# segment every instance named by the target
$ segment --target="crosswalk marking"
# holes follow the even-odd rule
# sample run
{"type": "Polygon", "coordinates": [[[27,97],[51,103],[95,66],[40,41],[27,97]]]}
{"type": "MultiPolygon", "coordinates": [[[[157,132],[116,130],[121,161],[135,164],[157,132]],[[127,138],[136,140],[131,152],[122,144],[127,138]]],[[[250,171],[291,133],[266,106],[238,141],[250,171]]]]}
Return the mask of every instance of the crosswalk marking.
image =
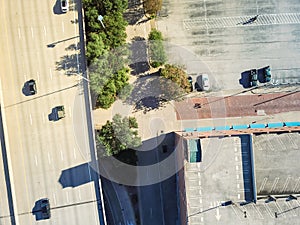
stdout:
{"type": "Polygon", "coordinates": [[[211,29],[231,27],[235,27],[258,26],[266,25],[281,24],[299,24],[300,22],[300,13],[286,13],[282,14],[267,14],[259,15],[256,21],[252,22],[254,23],[242,24],[244,23],[255,16],[256,15],[248,16],[229,17],[213,18],[189,19],[183,20],[183,24],[185,29],[195,28],[200,29],[211,29]]]}

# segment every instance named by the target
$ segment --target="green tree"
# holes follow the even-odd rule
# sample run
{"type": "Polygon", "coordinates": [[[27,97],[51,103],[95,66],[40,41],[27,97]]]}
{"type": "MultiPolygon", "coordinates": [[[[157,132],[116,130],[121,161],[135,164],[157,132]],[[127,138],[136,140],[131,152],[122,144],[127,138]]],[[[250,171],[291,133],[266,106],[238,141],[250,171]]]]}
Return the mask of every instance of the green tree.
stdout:
{"type": "Polygon", "coordinates": [[[138,135],[136,128],[138,128],[137,122],[134,117],[126,117],[122,118],[120,114],[116,114],[111,121],[107,121],[106,125],[103,125],[97,137],[97,142],[98,150],[104,150],[104,152],[99,155],[110,156],[115,155],[124,150],[138,147],[142,144],[141,139],[138,135]]]}
{"type": "Polygon", "coordinates": [[[161,32],[155,29],[152,29],[148,37],[149,43],[148,41],[149,54],[150,62],[151,66],[155,68],[160,66],[166,63],[167,59],[167,55],[166,55],[163,43],[163,37],[161,32]]]}
{"type": "Polygon", "coordinates": [[[174,65],[166,64],[164,68],[160,69],[160,75],[166,79],[161,79],[161,84],[165,91],[165,95],[166,99],[167,99],[173,96],[175,98],[179,97],[185,93],[189,93],[191,91],[190,84],[187,78],[188,78],[187,74],[186,73],[183,69],[184,68],[174,65]]]}

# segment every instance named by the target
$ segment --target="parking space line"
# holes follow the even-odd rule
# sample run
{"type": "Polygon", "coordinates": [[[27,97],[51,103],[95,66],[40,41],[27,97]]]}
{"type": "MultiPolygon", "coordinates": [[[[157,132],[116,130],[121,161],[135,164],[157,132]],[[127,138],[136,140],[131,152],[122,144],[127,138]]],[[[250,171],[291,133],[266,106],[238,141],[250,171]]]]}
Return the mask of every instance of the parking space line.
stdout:
{"type": "Polygon", "coordinates": [[[259,189],[259,193],[260,192],[263,190],[266,183],[268,179],[268,178],[265,177],[259,189]]]}
{"type": "Polygon", "coordinates": [[[241,216],[241,213],[238,214],[235,208],[236,207],[238,206],[233,207],[235,206],[231,205],[230,206],[233,210],[235,214],[239,219],[240,220],[242,220],[240,216],[241,216]]]}
{"type": "Polygon", "coordinates": [[[274,216],[271,211],[267,204],[263,204],[270,217],[273,218],[274,216]]]}
{"type": "Polygon", "coordinates": [[[288,176],[282,189],[281,192],[284,193],[288,186],[289,182],[291,178],[291,176],[288,176]]]}
{"type": "Polygon", "coordinates": [[[30,115],[29,113],[30,122],[31,126],[33,124],[32,119],[31,113],[30,115]]]}
{"type": "Polygon", "coordinates": [[[271,192],[270,190],[271,194],[274,190],[279,180],[279,177],[276,177],[271,188],[271,192]]]}
{"type": "Polygon", "coordinates": [[[254,209],[257,213],[259,215],[260,219],[264,219],[263,215],[262,214],[258,209],[255,204],[251,204],[254,209]]]}

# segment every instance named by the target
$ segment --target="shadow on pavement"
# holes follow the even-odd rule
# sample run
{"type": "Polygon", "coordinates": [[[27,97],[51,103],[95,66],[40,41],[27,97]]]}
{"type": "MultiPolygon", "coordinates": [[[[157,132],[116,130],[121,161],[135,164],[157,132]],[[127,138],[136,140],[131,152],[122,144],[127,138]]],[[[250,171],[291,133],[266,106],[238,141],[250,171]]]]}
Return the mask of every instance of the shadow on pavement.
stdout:
{"type": "Polygon", "coordinates": [[[134,75],[138,75],[146,72],[149,71],[150,67],[148,60],[147,49],[147,43],[145,39],[146,38],[139,37],[137,36],[133,38],[132,43],[131,43],[129,48],[132,54],[131,55],[130,60],[131,64],[129,65],[132,70],[131,74],[134,75]]]}
{"type": "MultiPolygon", "coordinates": [[[[6,146],[5,142],[3,125],[2,114],[2,110],[0,107],[0,137],[2,153],[2,157],[4,170],[5,179],[7,195],[9,210],[10,216],[10,220],[12,225],[16,225],[14,210],[13,198],[12,193],[11,186],[10,175],[9,170],[7,157],[6,146]]],[[[1,204],[5,204],[5,202],[1,202],[1,204]]]]}
{"type": "Polygon", "coordinates": [[[79,165],[62,171],[61,175],[59,179],[59,183],[61,184],[63,188],[70,187],[76,187],[90,182],[93,181],[92,178],[95,172],[93,168],[92,169],[88,163],[84,163],[84,164],[79,165]]]}

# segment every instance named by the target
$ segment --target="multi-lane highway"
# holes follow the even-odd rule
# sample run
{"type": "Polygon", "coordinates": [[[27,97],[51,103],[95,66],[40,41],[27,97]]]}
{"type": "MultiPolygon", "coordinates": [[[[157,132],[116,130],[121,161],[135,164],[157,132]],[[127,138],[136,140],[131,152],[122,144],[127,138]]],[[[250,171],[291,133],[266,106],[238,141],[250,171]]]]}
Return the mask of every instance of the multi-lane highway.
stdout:
{"type": "Polygon", "coordinates": [[[87,108],[86,96],[87,92],[83,86],[84,81],[81,77],[82,70],[80,51],[81,40],[78,23],[78,3],[69,0],[70,10],[64,14],[60,11],[59,1],[52,0],[48,1],[30,0],[24,1],[10,0],[12,1],[0,0],[0,51],[1,105],[6,154],[3,154],[7,161],[1,160],[1,171],[0,216],[0,224],[22,224],[26,225],[39,223],[46,224],[101,224],[101,201],[96,177],[88,163],[94,160],[93,155],[90,151],[92,143],[92,134],[89,128],[91,121],[90,116],[86,114],[87,108]],[[40,198],[49,198],[51,206],[51,218],[47,220],[40,220],[39,203],[40,198]],[[56,121],[50,121],[52,108],[58,105],[64,105],[66,114],[64,119],[56,121]],[[37,88],[37,94],[30,96],[26,96],[26,91],[23,90],[24,84],[30,79],[35,79],[37,88]],[[9,174],[4,172],[9,170],[9,174]]]}

